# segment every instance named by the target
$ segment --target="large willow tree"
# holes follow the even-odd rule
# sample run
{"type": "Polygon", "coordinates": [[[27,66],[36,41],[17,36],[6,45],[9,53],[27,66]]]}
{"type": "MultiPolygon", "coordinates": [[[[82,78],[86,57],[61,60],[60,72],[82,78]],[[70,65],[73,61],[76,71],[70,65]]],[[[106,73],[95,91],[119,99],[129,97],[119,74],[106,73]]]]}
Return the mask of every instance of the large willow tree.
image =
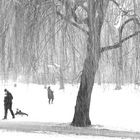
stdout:
{"type": "Polygon", "coordinates": [[[87,25],[88,29],[87,36],[87,51],[86,58],[84,64],[82,73],[81,78],[80,87],[78,93],[75,109],[75,112],[74,117],[72,123],[72,125],[77,126],[86,126],[91,125],[91,122],[89,116],[90,103],[92,90],[94,83],[96,71],[97,71],[100,58],[101,54],[100,49],[101,51],[100,44],[100,38],[101,30],[105,16],[109,0],[88,0],[87,5],[88,3],[87,10],[87,25]]]}
{"type": "Polygon", "coordinates": [[[90,117],[89,116],[90,106],[91,94],[95,79],[95,75],[97,71],[99,63],[100,57],[101,59],[101,54],[105,51],[122,47],[122,43],[132,37],[138,34],[140,31],[136,31],[134,34],[130,35],[129,36],[122,39],[122,36],[123,30],[126,25],[127,24],[132,21],[136,21],[138,25],[140,23],[139,22],[135,16],[135,15],[131,16],[128,20],[124,22],[120,28],[119,37],[118,43],[115,44],[111,46],[104,47],[102,48],[100,44],[100,37],[102,28],[107,11],[110,2],[112,2],[126,15],[129,13],[123,10],[115,0],[66,0],[60,2],[65,3],[66,8],[69,13],[69,16],[70,17],[66,16],[67,14],[65,14],[60,11],[57,11],[57,14],[63,19],[67,22],[78,28],[84,32],[86,32],[85,33],[87,37],[87,46],[86,59],[85,59],[81,77],[80,85],[76,102],[74,117],[72,123],[73,126],[87,126],[91,125],[90,117]],[[78,13],[79,8],[83,12],[85,16],[80,16],[78,13]]]}

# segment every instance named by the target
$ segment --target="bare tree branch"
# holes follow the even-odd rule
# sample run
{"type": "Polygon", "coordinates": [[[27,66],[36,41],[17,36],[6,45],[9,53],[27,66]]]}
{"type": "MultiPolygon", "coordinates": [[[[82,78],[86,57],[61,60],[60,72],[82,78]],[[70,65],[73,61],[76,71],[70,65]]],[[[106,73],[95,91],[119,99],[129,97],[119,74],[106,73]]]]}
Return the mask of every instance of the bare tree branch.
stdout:
{"type": "MultiPolygon", "coordinates": [[[[138,35],[140,32],[140,31],[138,31],[133,34],[121,40],[120,38],[119,42],[111,46],[101,48],[101,53],[105,51],[106,51],[118,48],[122,46],[121,44],[125,41],[133,37],[134,36],[138,35]]],[[[125,25],[132,21],[136,22],[137,25],[140,26],[139,20],[135,17],[133,17],[129,19],[124,22],[120,28],[119,32],[119,36],[122,36],[123,28],[124,30],[125,25]]]]}
{"type": "Polygon", "coordinates": [[[101,48],[100,52],[102,53],[106,51],[109,51],[110,50],[119,48],[121,43],[122,43],[135,36],[139,34],[140,32],[140,31],[135,32],[134,34],[130,35],[127,37],[121,40],[120,42],[116,43],[113,45],[101,48]]]}
{"type": "Polygon", "coordinates": [[[136,21],[136,23],[140,28],[140,25],[139,20],[135,17],[133,17],[125,21],[122,25],[120,29],[121,34],[126,24],[132,21],[134,21],[134,24],[136,21]]]}
{"type": "MultiPolygon", "coordinates": [[[[116,0],[109,0],[111,1],[115,4],[124,15],[128,15],[129,14],[127,13],[134,11],[132,10],[124,10],[120,5],[117,1],[116,3],[116,0]]],[[[133,16],[131,15],[129,15],[129,16],[133,16]]]]}

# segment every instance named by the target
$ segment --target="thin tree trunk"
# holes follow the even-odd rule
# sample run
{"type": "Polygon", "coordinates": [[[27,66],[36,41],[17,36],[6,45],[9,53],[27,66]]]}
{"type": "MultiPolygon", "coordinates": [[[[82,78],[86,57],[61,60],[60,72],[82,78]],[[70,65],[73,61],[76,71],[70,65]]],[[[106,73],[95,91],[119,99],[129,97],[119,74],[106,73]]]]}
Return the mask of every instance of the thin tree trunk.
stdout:
{"type": "MultiPolygon", "coordinates": [[[[140,67],[139,69],[140,65],[140,55],[139,40],[139,36],[138,36],[134,37],[133,41],[134,39],[135,53],[136,53],[135,56],[135,79],[134,80],[136,84],[140,82],[140,67]]],[[[134,6],[134,14],[136,15],[137,14],[136,11],[138,8],[136,1],[137,0],[133,0],[134,6]]],[[[136,22],[134,20],[134,31],[135,33],[138,29],[138,26],[136,22]]]]}
{"type": "Polygon", "coordinates": [[[53,5],[52,10],[51,24],[51,32],[50,30],[52,38],[51,41],[51,47],[52,45],[51,50],[51,63],[53,66],[53,59],[55,51],[55,29],[56,15],[56,11],[55,2],[56,1],[52,0],[53,5]]]}
{"type": "Polygon", "coordinates": [[[49,74],[48,61],[48,47],[47,47],[46,43],[47,45],[46,41],[47,43],[46,34],[46,27],[47,26],[43,25],[44,34],[45,38],[45,43],[44,43],[46,46],[45,47],[44,60],[43,64],[44,74],[44,85],[45,89],[48,83],[49,84],[50,79],[49,74]]]}
{"type": "Polygon", "coordinates": [[[64,50],[65,44],[66,30],[66,25],[64,25],[62,29],[62,45],[60,47],[60,89],[64,89],[64,72],[65,58],[65,54],[64,50]]]}
{"type": "Polygon", "coordinates": [[[6,75],[5,68],[5,44],[6,36],[5,32],[2,36],[2,51],[1,49],[2,55],[2,62],[1,60],[2,64],[2,68],[3,78],[1,79],[5,80],[6,75]]]}
{"type": "Polygon", "coordinates": [[[73,80],[76,76],[76,58],[74,46],[72,44],[72,51],[73,63],[73,77],[72,75],[73,79],[72,77],[73,80]]]}
{"type": "Polygon", "coordinates": [[[75,45],[74,47],[75,41],[74,37],[73,33],[74,35],[74,30],[72,30],[70,35],[69,33],[68,35],[71,46],[72,50],[72,57],[73,67],[72,74],[73,72],[72,79],[72,83],[73,85],[76,75],[76,70],[77,72],[76,67],[76,58],[75,45]]]}
{"type": "MultiPolygon", "coordinates": [[[[118,50],[117,51],[117,67],[118,67],[116,71],[116,88],[114,89],[120,90],[123,83],[123,56],[122,55],[123,51],[122,47],[122,43],[120,43],[120,46],[118,50]]],[[[119,28],[118,30],[119,34],[119,42],[120,42],[122,38],[122,32],[123,34],[122,29],[123,28],[119,28]]]]}

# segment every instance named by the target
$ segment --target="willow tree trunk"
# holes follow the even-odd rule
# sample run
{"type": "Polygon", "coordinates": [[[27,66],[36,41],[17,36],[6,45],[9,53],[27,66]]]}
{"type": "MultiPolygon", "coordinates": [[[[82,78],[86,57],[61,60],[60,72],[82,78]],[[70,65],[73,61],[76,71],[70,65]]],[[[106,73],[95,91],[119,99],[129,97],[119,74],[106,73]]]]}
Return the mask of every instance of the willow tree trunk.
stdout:
{"type": "Polygon", "coordinates": [[[89,0],[88,3],[88,7],[89,11],[88,16],[89,14],[89,23],[88,21],[89,32],[87,42],[87,53],[81,77],[80,86],[78,93],[75,109],[74,117],[72,123],[73,126],[78,126],[83,127],[91,125],[90,116],[89,118],[90,103],[92,90],[94,83],[96,71],[97,71],[100,58],[100,36],[102,24],[103,24],[104,14],[107,8],[108,2],[108,0],[97,0],[99,1],[93,0],[89,0]]]}
{"type": "MultiPolygon", "coordinates": [[[[91,98],[91,94],[94,82],[96,72],[98,67],[99,57],[98,55],[98,58],[95,58],[95,55],[93,53],[93,43],[91,39],[88,39],[87,54],[87,56],[84,63],[84,67],[82,73],[81,79],[80,86],[77,98],[75,109],[74,119],[73,120],[72,125],[77,126],[86,126],[91,125],[91,122],[89,116],[90,102],[91,98]]],[[[99,42],[95,44],[99,46],[99,42]]]]}

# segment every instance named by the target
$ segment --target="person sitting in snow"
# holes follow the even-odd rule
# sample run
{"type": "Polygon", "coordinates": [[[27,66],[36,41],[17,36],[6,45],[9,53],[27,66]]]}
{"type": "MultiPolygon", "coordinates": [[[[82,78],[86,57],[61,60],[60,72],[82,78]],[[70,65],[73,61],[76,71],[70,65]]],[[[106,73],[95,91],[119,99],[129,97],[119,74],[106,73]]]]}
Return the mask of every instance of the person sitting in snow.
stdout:
{"type": "Polygon", "coordinates": [[[48,90],[48,96],[49,102],[48,100],[49,104],[52,103],[53,103],[54,97],[53,91],[51,89],[49,85],[48,90]]]}
{"type": "Polygon", "coordinates": [[[12,107],[12,103],[13,97],[11,93],[6,89],[4,89],[5,94],[4,101],[4,118],[2,119],[7,119],[7,113],[9,108],[11,114],[13,118],[15,118],[14,111],[13,113],[12,107]]]}

